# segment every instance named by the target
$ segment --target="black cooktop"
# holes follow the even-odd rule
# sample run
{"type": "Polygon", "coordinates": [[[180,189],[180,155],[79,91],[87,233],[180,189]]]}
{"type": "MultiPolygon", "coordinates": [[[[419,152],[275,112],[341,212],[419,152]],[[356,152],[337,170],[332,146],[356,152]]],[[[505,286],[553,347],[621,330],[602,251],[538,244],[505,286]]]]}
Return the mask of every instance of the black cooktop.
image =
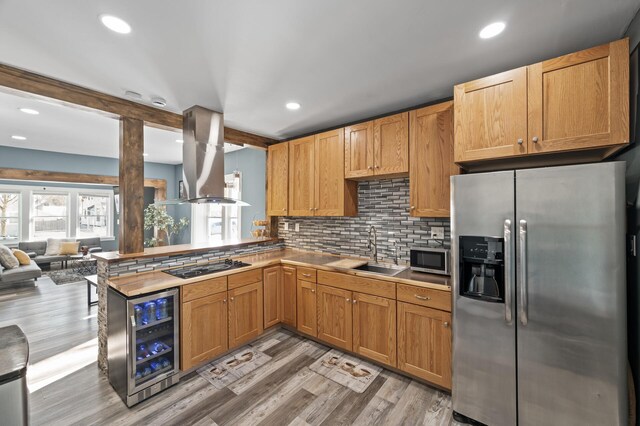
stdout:
{"type": "Polygon", "coordinates": [[[203,275],[211,274],[223,271],[251,266],[250,264],[240,261],[225,259],[224,261],[206,264],[204,265],[196,265],[164,271],[169,274],[184,279],[191,278],[203,275]]]}

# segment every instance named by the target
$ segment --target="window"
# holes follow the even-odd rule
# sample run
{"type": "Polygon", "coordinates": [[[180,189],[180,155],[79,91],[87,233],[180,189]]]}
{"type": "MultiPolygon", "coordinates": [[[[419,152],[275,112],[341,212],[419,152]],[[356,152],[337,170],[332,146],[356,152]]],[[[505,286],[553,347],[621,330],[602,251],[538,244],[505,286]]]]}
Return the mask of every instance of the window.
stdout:
{"type": "Polygon", "coordinates": [[[105,195],[82,194],[78,194],[78,219],[76,233],[76,238],[99,237],[106,237],[110,235],[110,217],[109,213],[110,197],[105,195]]]}
{"type": "Polygon", "coordinates": [[[32,234],[32,239],[39,240],[50,238],[63,238],[68,236],[68,204],[69,198],[68,194],[33,193],[33,199],[32,222],[33,229],[32,234]]]}
{"type": "Polygon", "coordinates": [[[14,242],[20,240],[20,206],[21,196],[20,192],[0,192],[0,242],[14,242]]]}
{"type": "MultiPolygon", "coordinates": [[[[192,241],[201,243],[202,235],[205,235],[205,241],[218,241],[232,239],[240,239],[241,234],[240,217],[240,208],[237,206],[223,206],[215,204],[206,204],[202,205],[196,205],[193,211],[194,216],[191,222],[194,224],[193,229],[192,241]],[[201,220],[204,215],[205,221],[201,220]]],[[[241,199],[241,176],[239,172],[225,175],[225,197],[236,199],[241,199]]]]}

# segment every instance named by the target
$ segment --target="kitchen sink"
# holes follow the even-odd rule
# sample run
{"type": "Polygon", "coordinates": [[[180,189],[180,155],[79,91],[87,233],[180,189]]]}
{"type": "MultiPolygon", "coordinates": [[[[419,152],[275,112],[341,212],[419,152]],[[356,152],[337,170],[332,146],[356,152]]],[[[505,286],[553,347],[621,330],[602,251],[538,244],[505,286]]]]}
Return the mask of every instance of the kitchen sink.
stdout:
{"type": "Polygon", "coordinates": [[[376,264],[368,263],[352,269],[370,272],[390,276],[394,276],[399,273],[405,270],[407,268],[395,265],[376,264]]]}

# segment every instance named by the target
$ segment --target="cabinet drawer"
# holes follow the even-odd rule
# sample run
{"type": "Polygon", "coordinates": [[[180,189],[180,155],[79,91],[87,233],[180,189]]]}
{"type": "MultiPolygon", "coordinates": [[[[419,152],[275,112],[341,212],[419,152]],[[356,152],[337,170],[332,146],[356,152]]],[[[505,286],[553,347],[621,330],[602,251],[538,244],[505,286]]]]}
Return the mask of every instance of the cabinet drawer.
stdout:
{"type": "Polygon", "coordinates": [[[229,290],[230,290],[250,284],[262,281],[262,277],[263,273],[262,269],[254,269],[252,270],[228,276],[228,286],[229,290]]]}
{"type": "Polygon", "coordinates": [[[318,271],[318,283],[347,290],[379,296],[394,299],[396,298],[396,292],[395,283],[391,282],[356,276],[355,275],[324,271],[318,271]]]}
{"type": "Polygon", "coordinates": [[[227,277],[220,277],[189,284],[181,287],[181,300],[183,303],[203,297],[226,291],[227,289],[227,277]]]}
{"type": "Polygon", "coordinates": [[[442,291],[402,284],[398,283],[397,286],[397,300],[424,306],[451,312],[451,293],[446,291],[442,291]]]}
{"type": "Polygon", "coordinates": [[[297,279],[302,280],[310,282],[316,282],[317,276],[317,272],[315,269],[303,267],[297,267],[297,279]]]}

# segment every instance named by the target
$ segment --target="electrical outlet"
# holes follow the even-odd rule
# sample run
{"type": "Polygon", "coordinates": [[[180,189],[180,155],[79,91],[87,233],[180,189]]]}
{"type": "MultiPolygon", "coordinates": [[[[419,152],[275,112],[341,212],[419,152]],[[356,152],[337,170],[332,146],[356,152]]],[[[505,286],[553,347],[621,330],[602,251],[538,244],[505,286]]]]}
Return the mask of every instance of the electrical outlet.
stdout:
{"type": "Polygon", "coordinates": [[[441,240],[444,239],[444,227],[431,227],[431,239],[441,240]]]}
{"type": "Polygon", "coordinates": [[[295,232],[299,232],[299,223],[296,223],[295,226],[295,232]]]}
{"type": "Polygon", "coordinates": [[[290,223],[286,222],[284,224],[284,230],[287,231],[289,230],[289,224],[290,223]]]}

